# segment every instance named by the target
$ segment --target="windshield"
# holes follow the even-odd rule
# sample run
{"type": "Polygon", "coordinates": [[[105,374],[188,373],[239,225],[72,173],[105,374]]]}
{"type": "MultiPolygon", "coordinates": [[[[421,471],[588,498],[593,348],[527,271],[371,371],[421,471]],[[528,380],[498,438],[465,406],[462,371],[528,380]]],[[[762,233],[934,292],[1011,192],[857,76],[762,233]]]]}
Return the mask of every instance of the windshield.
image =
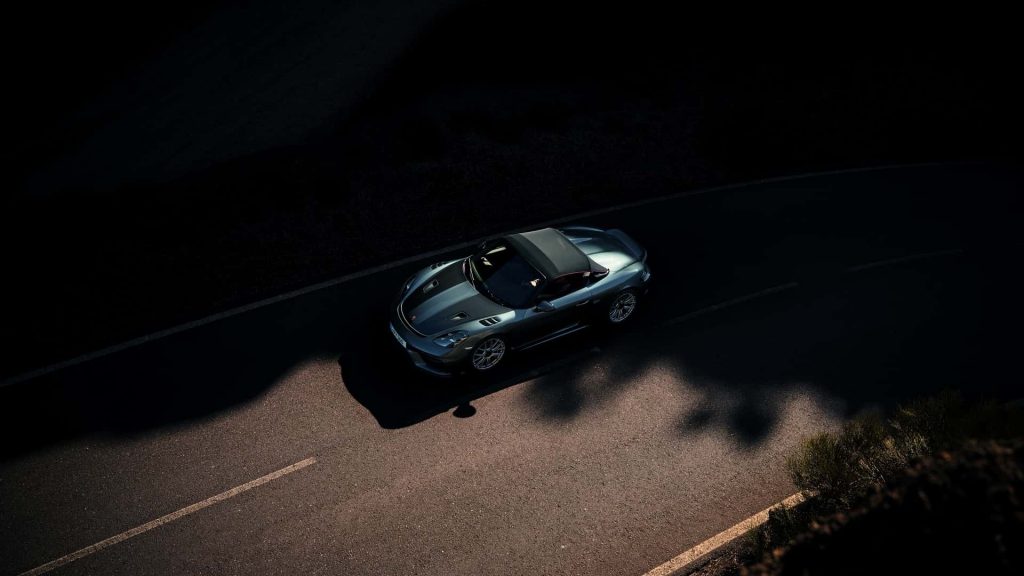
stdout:
{"type": "Polygon", "coordinates": [[[529,307],[538,288],[543,282],[543,276],[515,250],[501,239],[487,243],[475,254],[469,260],[471,279],[481,292],[498,303],[507,307],[520,308],[529,307]]]}

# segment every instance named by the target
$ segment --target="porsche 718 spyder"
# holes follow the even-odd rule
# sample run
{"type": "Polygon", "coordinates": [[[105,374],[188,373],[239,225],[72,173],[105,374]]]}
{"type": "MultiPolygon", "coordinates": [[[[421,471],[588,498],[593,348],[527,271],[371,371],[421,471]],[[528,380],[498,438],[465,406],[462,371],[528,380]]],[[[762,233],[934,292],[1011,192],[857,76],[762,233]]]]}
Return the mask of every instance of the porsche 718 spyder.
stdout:
{"type": "Polygon", "coordinates": [[[468,257],[435,263],[415,273],[405,282],[391,308],[390,332],[417,367],[432,374],[445,376],[466,371],[482,372],[495,368],[510,351],[527,349],[570,334],[599,322],[618,326],[632,317],[651,277],[646,251],[622,231],[585,227],[563,227],[511,234],[485,241],[468,257]]]}

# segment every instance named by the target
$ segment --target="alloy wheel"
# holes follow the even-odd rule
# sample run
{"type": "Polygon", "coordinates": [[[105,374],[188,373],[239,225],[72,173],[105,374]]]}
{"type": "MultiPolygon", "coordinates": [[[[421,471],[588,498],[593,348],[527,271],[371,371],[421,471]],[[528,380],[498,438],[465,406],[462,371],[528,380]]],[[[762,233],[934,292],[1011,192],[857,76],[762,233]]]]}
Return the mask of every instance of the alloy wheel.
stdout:
{"type": "Polygon", "coordinates": [[[637,301],[636,295],[633,292],[627,291],[619,294],[613,301],[609,307],[608,318],[611,323],[616,324],[623,322],[631,316],[636,307],[637,301]]]}
{"type": "Polygon", "coordinates": [[[474,369],[482,371],[492,368],[501,360],[505,352],[506,348],[504,341],[497,337],[492,337],[479,344],[474,350],[472,356],[472,365],[474,369]]]}

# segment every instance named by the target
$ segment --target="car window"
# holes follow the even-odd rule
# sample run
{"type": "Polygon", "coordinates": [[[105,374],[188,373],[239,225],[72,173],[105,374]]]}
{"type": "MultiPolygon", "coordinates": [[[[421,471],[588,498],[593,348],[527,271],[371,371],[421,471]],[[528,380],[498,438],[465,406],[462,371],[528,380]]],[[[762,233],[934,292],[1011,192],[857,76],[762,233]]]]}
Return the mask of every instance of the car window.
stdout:
{"type": "Polygon", "coordinates": [[[553,279],[546,284],[540,296],[540,300],[554,300],[570,294],[586,286],[588,281],[586,273],[578,273],[576,274],[569,274],[553,279]]]}
{"type": "Polygon", "coordinates": [[[480,282],[480,290],[500,304],[517,308],[527,307],[543,280],[543,276],[509,245],[500,240],[487,243],[471,259],[472,272],[480,282]]]}

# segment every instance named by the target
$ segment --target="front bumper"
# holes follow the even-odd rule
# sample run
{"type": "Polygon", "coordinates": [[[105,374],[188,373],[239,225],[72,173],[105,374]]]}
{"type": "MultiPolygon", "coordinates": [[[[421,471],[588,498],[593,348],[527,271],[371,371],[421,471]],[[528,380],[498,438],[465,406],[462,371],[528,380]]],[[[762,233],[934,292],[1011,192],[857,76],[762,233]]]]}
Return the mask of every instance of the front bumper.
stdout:
{"type": "Polygon", "coordinates": [[[415,350],[406,348],[405,352],[412,362],[414,366],[420,370],[439,377],[451,377],[455,372],[453,367],[448,367],[442,364],[434,362],[428,362],[425,358],[423,354],[415,350]]]}
{"type": "Polygon", "coordinates": [[[459,371],[468,353],[462,348],[447,349],[439,347],[430,339],[415,333],[407,326],[397,312],[397,307],[393,309],[389,330],[393,345],[402,350],[416,368],[435,376],[446,377],[451,376],[459,371]]]}

